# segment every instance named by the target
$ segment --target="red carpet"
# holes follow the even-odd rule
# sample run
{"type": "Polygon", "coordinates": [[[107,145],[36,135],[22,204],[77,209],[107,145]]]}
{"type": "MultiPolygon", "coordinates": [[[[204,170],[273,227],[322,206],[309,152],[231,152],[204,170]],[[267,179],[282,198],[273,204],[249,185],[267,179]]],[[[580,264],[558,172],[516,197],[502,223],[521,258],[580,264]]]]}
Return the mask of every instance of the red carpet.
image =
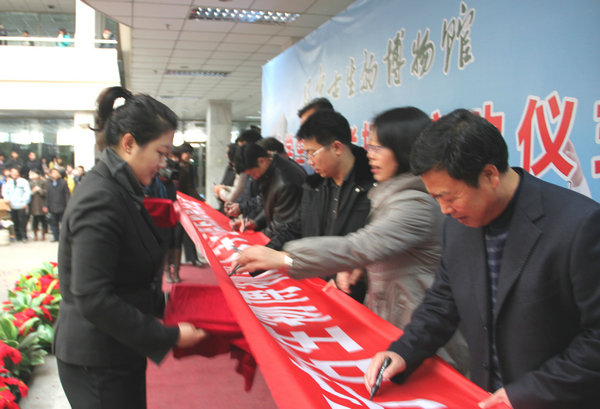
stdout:
{"type": "MultiPolygon", "coordinates": [[[[259,368],[256,374],[252,388],[249,392],[244,392],[244,381],[243,376],[235,372],[237,361],[230,358],[230,354],[224,354],[211,358],[207,358],[199,356],[191,356],[176,360],[170,353],[167,358],[158,366],[149,361],[147,373],[147,392],[149,409],[180,409],[221,408],[270,409],[276,407],[259,368]]],[[[181,269],[181,276],[183,281],[189,283],[217,284],[212,271],[207,267],[196,267],[189,265],[183,265],[181,269]]],[[[164,290],[169,291],[171,285],[164,283],[164,290]]]]}

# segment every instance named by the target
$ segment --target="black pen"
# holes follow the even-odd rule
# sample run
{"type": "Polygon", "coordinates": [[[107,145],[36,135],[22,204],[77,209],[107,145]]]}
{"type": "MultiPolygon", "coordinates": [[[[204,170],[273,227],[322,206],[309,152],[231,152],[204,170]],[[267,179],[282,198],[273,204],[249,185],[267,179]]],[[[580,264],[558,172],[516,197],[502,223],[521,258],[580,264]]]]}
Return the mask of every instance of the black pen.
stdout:
{"type": "Polygon", "coordinates": [[[229,276],[231,276],[236,273],[239,268],[241,268],[242,264],[237,264],[234,268],[228,275],[229,276]]]}
{"type": "Polygon", "coordinates": [[[372,387],[369,399],[371,401],[378,390],[381,384],[383,378],[383,374],[386,368],[390,365],[391,361],[391,357],[386,357],[380,369],[375,382],[374,386],[372,387]]]}
{"type": "MultiPolygon", "coordinates": [[[[248,274],[250,274],[250,276],[254,277],[261,274],[265,272],[267,270],[257,270],[248,274]]],[[[241,264],[237,264],[234,268],[228,275],[229,276],[231,276],[239,270],[242,266],[241,264]]],[[[234,250],[239,253],[241,251],[238,247],[234,246],[232,246],[233,250],[234,250]]]]}

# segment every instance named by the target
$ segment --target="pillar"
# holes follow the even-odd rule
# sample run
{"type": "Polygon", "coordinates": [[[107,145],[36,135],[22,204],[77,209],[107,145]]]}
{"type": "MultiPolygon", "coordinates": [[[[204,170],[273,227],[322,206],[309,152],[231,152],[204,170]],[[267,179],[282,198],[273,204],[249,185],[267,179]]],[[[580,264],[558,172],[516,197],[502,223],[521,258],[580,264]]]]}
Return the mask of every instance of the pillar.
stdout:
{"type": "Polygon", "coordinates": [[[80,0],[76,0],[76,11],[75,34],[75,47],[88,48],[94,48],[96,16],[95,15],[95,10],[80,0]]]}
{"type": "Polygon", "coordinates": [[[95,133],[88,127],[94,125],[94,116],[93,112],[75,112],[74,117],[74,129],[72,141],[74,149],[74,166],[83,166],[86,171],[88,171],[95,165],[95,133]]]}
{"type": "Polygon", "coordinates": [[[206,144],[206,189],[205,196],[209,205],[216,208],[218,207],[218,201],[212,191],[212,185],[220,183],[228,162],[226,154],[226,147],[231,142],[232,112],[231,101],[225,100],[209,100],[207,111],[207,134],[208,136],[206,144]]]}

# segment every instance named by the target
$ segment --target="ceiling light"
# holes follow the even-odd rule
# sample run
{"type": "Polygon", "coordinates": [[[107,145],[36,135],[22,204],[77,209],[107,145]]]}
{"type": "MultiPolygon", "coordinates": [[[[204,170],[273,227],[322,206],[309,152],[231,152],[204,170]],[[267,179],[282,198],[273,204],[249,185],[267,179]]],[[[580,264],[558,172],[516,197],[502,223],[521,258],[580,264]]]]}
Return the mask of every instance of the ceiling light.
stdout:
{"type": "Polygon", "coordinates": [[[168,69],[165,71],[165,75],[176,76],[193,76],[210,77],[214,77],[223,78],[229,75],[229,72],[219,71],[214,71],[192,70],[178,70],[168,69]]]}
{"type": "Polygon", "coordinates": [[[193,19],[219,21],[229,21],[250,23],[271,24],[284,24],[292,22],[301,15],[297,13],[291,13],[276,11],[264,11],[260,10],[219,8],[202,7],[192,8],[188,19],[193,19]]]}

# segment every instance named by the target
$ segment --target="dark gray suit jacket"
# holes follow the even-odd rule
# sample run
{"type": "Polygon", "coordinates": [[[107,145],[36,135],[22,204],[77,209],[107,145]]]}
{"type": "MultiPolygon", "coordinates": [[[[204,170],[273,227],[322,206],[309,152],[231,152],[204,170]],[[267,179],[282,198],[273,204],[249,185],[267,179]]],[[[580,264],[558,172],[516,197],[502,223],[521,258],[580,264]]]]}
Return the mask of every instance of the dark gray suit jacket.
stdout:
{"type": "Polygon", "coordinates": [[[469,228],[450,218],[445,221],[442,262],[434,283],[421,306],[415,311],[410,325],[406,327],[404,335],[389,347],[407,360],[408,374],[439,347],[445,344],[461,321],[469,346],[471,379],[484,389],[488,389],[490,377],[489,369],[490,357],[488,329],[494,326],[501,372],[508,397],[515,409],[543,409],[598,408],[600,396],[600,205],[586,197],[540,180],[520,170],[522,180],[504,249],[499,279],[495,317],[489,317],[489,289],[483,228],[469,228]]]}
{"type": "Polygon", "coordinates": [[[60,287],[62,296],[54,343],[54,354],[61,360],[68,363],[86,366],[123,366],[149,358],[159,363],[177,341],[178,328],[165,328],[152,314],[154,301],[151,284],[163,258],[156,228],[144,207],[138,205],[127,191],[127,186],[115,176],[104,162],[100,161],[76,189],[63,217],[58,258],[60,287]]]}

